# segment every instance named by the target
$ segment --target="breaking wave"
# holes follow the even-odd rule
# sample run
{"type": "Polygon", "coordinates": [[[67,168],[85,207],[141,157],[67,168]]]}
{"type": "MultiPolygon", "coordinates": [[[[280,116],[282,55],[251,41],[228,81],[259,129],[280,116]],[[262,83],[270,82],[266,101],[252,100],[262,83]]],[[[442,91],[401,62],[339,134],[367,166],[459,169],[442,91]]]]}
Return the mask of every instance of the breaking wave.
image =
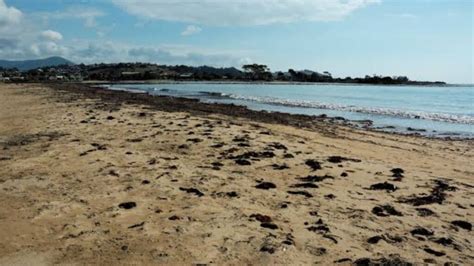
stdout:
{"type": "Polygon", "coordinates": [[[474,116],[452,114],[440,113],[433,113],[418,111],[406,111],[394,109],[374,107],[364,107],[348,105],[334,104],[322,103],[313,101],[299,100],[291,100],[272,97],[247,96],[216,92],[210,92],[200,91],[200,95],[216,98],[231,99],[275,105],[285,106],[289,107],[310,108],[333,110],[371,114],[393,116],[414,119],[421,119],[463,124],[474,124],[474,116]]]}

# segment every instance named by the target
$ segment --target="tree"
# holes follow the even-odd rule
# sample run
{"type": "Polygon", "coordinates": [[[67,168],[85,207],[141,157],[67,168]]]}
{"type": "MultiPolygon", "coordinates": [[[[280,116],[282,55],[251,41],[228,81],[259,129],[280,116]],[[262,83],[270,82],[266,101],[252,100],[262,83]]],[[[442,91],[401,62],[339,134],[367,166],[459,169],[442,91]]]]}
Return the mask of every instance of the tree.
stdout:
{"type": "Polygon", "coordinates": [[[260,64],[246,64],[248,65],[243,65],[242,68],[252,80],[267,80],[271,79],[271,75],[270,70],[266,65],[260,64]]]}

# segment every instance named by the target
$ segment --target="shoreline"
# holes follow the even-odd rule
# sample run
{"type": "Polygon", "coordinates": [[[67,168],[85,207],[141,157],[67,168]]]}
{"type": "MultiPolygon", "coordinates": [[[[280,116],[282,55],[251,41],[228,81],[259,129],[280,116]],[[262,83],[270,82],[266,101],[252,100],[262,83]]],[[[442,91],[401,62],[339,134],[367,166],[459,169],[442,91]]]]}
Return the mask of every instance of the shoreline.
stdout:
{"type": "Polygon", "coordinates": [[[325,118],[320,121],[306,116],[252,111],[238,106],[199,103],[195,100],[166,97],[159,97],[93,88],[84,85],[0,84],[0,201],[0,265],[35,264],[94,264],[150,264],[285,265],[386,263],[391,264],[469,264],[473,259],[471,238],[474,206],[471,201],[474,186],[472,161],[474,157],[473,140],[446,140],[354,129],[325,118]]]}
{"type": "Polygon", "coordinates": [[[328,82],[308,82],[286,81],[242,81],[234,80],[236,81],[228,80],[205,81],[195,80],[133,80],[111,81],[89,80],[91,81],[83,81],[79,84],[248,84],[271,85],[309,85],[326,85],[345,86],[343,85],[352,86],[372,86],[407,87],[411,86],[420,87],[456,87],[469,86],[474,87],[474,84],[406,84],[380,84],[350,83],[328,82]]]}
{"type": "MultiPolygon", "coordinates": [[[[212,106],[215,105],[219,106],[216,111],[220,113],[222,109],[230,109],[222,114],[226,114],[232,113],[231,109],[236,107],[240,109],[242,108],[247,109],[246,112],[254,114],[251,118],[255,118],[261,116],[267,116],[267,113],[274,114],[274,120],[277,121],[279,117],[284,117],[285,120],[289,120],[293,116],[297,119],[302,119],[308,122],[314,121],[323,122],[334,125],[351,127],[352,129],[372,131],[398,135],[411,136],[416,136],[431,139],[460,140],[474,140],[474,136],[464,136],[466,135],[452,133],[451,135],[436,134],[430,135],[424,132],[428,130],[419,130],[415,128],[407,128],[404,130],[398,131],[390,130],[391,126],[386,126],[381,128],[373,126],[371,120],[350,120],[339,116],[337,117],[316,115],[294,114],[282,112],[259,111],[251,109],[245,106],[237,106],[232,104],[210,103],[204,103],[197,99],[181,97],[153,95],[145,91],[120,89],[111,91],[119,91],[127,93],[147,95],[151,97],[162,98],[174,98],[180,101],[186,102],[187,100],[198,101],[196,105],[201,104],[212,110],[212,106]]],[[[106,84],[99,84],[95,83],[93,84],[86,84],[86,86],[90,86],[91,88],[98,89],[111,90],[100,86],[105,85],[114,85],[110,83],[106,84]]],[[[172,83],[176,85],[180,83],[172,83]]]]}

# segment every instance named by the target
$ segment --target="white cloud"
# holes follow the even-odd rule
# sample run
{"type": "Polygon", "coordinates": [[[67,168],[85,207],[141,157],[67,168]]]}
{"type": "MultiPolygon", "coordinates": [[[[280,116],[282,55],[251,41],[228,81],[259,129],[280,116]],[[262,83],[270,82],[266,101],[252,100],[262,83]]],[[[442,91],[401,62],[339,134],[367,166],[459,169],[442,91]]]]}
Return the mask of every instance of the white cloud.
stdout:
{"type": "Polygon", "coordinates": [[[142,17],[161,20],[182,22],[205,25],[222,26],[242,25],[246,26],[255,25],[265,25],[279,23],[288,23],[300,21],[328,21],[339,20],[356,10],[371,4],[380,2],[380,0],[233,0],[229,1],[217,0],[202,0],[198,1],[182,0],[110,0],[114,3],[131,14],[142,17]]]}
{"type": "Polygon", "coordinates": [[[15,24],[19,23],[22,17],[22,12],[19,10],[13,7],[8,7],[4,1],[5,0],[0,0],[0,28],[7,27],[11,27],[15,24]]]}
{"type": "Polygon", "coordinates": [[[46,30],[41,33],[41,37],[43,40],[50,41],[59,41],[63,39],[63,35],[62,37],[61,33],[51,30],[46,30]]]}
{"type": "Polygon", "coordinates": [[[97,26],[97,18],[105,16],[105,13],[98,9],[89,7],[81,6],[72,6],[62,11],[50,13],[43,14],[46,19],[78,19],[83,20],[84,26],[91,28],[97,26]]]}
{"type": "Polygon", "coordinates": [[[203,30],[199,27],[194,25],[188,25],[185,30],[180,34],[183,36],[187,36],[191,35],[196,34],[202,31],[203,30]]]}

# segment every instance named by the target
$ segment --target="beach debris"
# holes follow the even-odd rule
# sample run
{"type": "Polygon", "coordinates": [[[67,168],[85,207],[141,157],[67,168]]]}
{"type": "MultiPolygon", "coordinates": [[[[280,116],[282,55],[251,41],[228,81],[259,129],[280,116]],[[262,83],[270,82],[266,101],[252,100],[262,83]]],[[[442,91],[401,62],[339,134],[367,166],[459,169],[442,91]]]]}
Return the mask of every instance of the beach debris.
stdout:
{"type": "Polygon", "coordinates": [[[272,222],[272,218],[271,217],[267,215],[257,214],[253,214],[248,217],[253,218],[258,221],[262,223],[268,223],[272,222]]]}
{"type": "Polygon", "coordinates": [[[199,197],[204,196],[204,193],[203,193],[197,189],[195,188],[188,188],[180,187],[179,189],[182,191],[184,191],[188,193],[194,194],[199,197]]]}
{"type": "Polygon", "coordinates": [[[455,191],[456,187],[451,186],[446,182],[442,180],[435,180],[435,187],[431,190],[431,194],[426,196],[416,196],[414,195],[404,199],[400,200],[400,202],[410,204],[414,206],[418,206],[431,204],[435,203],[442,204],[445,200],[447,195],[444,191],[455,191]]]}
{"type": "Polygon", "coordinates": [[[271,189],[275,189],[276,187],[277,186],[273,183],[269,182],[262,182],[258,184],[255,187],[258,189],[262,189],[266,190],[271,189]]]}
{"type": "Polygon", "coordinates": [[[131,209],[136,207],[138,205],[134,202],[122,202],[124,203],[120,203],[119,206],[118,204],[119,208],[126,209],[131,209]]]}
{"type": "Polygon", "coordinates": [[[300,183],[292,185],[291,187],[296,188],[319,188],[319,186],[313,183],[305,182],[307,183],[300,183]]]}
{"type": "Polygon", "coordinates": [[[337,197],[333,194],[328,194],[323,197],[326,199],[327,199],[331,200],[336,198],[337,197]]]}
{"type": "Polygon", "coordinates": [[[413,263],[408,262],[396,256],[392,256],[388,258],[380,258],[376,259],[366,258],[362,258],[358,259],[353,262],[353,265],[358,266],[369,266],[376,265],[387,266],[392,265],[409,266],[413,266],[413,263]]]}
{"type": "Polygon", "coordinates": [[[233,197],[238,197],[238,193],[234,191],[230,191],[232,192],[226,192],[226,194],[227,196],[232,198],[233,197]]]}
{"type": "Polygon", "coordinates": [[[401,212],[397,211],[395,208],[390,205],[386,204],[386,205],[377,206],[372,209],[372,213],[376,215],[381,217],[394,216],[403,216],[401,212]]]}
{"type": "Polygon", "coordinates": [[[261,227],[269,229],[274,230],[278,229],[278,226],[276,224],[268,222],[265,222],[260,224],[261,227]]]}
{"type": "Polygon", "coordinates": [[[416,208],[415,210],[417,211],[419,216],[424,217],[435,215],[435,213],[431,210],[427,208],[416,208]]]}
{"type": "Polygon", "coordinates": [[[458,220],[454,220],[456,221],[452,221],[451,224],[457,227],[459,227],[466,230],[471,231],[472,229],[472,224],[466,221],[458,220]]]}
{"type": "Polygon", "coordinates": [[[334,179],[334,177],[327,175],[322,176],[312,175],[307,175],[309,176],[298,178],[296,179],[298,179],[305,182],[321,182],[325,180],[326,179],[334,179]]]}
{"type": "Polygon", "coordinates": [[[196,143],[202,142],[204,140],[197,138],[190,138],[185,141],[196,143]]]}
{"type": "Polygon", "coordinates": [[[311,168],[313,172],[317,170],[322,169],[320,163],[318,161],[311,159],[309,159],[305,161],[305,164],[311,168]]]}
{"type": "Polygon", "coordinates": [[[181,220],[181,217],[180,217],[176,215],[173,215],[168,218],[168,219],[173,221],[177,220],[181,220]]]}
{"type": "Polygon", "coordinates": [[[422,227],[416,227],[416,228],[410,231],[410,233],[414,236],[420,235],[423,236],[430,236],[434,235],[434,232],[422,227]]]}
{"type": "Polygon", "coordinates": [[[285,164],[280,165],[276,164],[272,164],[273,169],[276,170],[280,170],[289,169],[290,167],[285,164]]]}
{"type": "Polygon", "coordinates": [[[371,236],[368,240],[367,238],[367,242],[370,244],[377,244],[379,241],[385,239],[381,236],[376,236],[372,237],[371,236]]]}
{"type": "Polygon", "coordinates": [[[345,161],[357,162],[361,162],[361,160],[357,159],[350,158],[339,156],[332,156],[328,157],[327,161],[331,163],[341,163],[345,161]]]}
{"type": "Polygon", "coordinates": [[[398,188],[394,185],[387,182],[382,182],[384,183],[378,183],[371,185],[369,189],[372,190],[386,190],[388,192],[393,192],[397,190],[398,188]]]}
{"type": "Polygon", "coordinates": [[[243,159],[238,159],[234,161],[236,162],[235,163],[239,165],[246,166],[251,165],[251,162],[247,160],[243,159]]]}
{"type": "Polygon", "coordinates": [[[129,226],[128,229],[131,229],[141,227],[143,227],[145,223],[143,220],[143,222],[129,226]]]}
{"type": "Polygon", "coordinates": [[[269,147],[279,150],[287,150],[287,147],[284,145],[280,143],[277,142],[273,142],[269,144],[268,147],[269,147]]]}
{"type": "Polygon", "coordinates": [[[447,254],[441,251],[437,251],[427,247],[428,248],[424,248],[423,250],[428,253],[438,257],[446,255],[447,254]]]}
{"type": "Polygon", "coordinates": [[[287,191],[287,193],[294,195],[302,195],[306,197],[306,198],[310,198],[314,196],[313,195],[306,191],[287,191]]]}

